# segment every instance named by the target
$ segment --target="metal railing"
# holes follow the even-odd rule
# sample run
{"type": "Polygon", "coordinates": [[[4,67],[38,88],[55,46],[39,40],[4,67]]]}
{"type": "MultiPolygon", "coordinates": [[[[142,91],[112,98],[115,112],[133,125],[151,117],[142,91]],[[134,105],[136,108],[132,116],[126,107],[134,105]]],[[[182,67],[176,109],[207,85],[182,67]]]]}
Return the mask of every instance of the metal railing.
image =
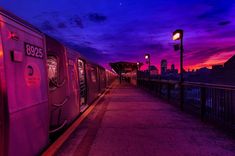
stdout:
{"type": "Polygon", "coordinates": [[[182,105],[182,110],[195,114],[201,117],[202,120],[212,121],[212,122],[229,129],[230,130],[235,131],[235,86],[222,85],[203,83],[188,82],[184,82],[180,85],[179,81],[166,80],[157,80],[141,79],[137,79],[137,84],[138,86],[147,90],[157,96],[161,98],[165,99],[169,101],[175,105],[181,107],[182,105]],[[184,99],[180,100],[181,95],[180,88],[183,87],[183,98],[184,99]]]}

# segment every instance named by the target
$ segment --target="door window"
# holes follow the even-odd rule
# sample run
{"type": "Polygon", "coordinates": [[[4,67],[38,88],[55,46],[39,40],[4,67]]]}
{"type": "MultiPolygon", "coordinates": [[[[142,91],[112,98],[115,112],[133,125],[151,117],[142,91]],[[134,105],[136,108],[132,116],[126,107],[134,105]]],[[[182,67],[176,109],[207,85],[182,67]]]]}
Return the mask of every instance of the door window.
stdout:
{"type": "Polygon", "coordinates": [[[47,61],[48,74],[49,84],[49,88],[52,89],[56,88],[55,82],[57,81],[58,77],[58,58],[55,56],[48,56],[47,61]]]}

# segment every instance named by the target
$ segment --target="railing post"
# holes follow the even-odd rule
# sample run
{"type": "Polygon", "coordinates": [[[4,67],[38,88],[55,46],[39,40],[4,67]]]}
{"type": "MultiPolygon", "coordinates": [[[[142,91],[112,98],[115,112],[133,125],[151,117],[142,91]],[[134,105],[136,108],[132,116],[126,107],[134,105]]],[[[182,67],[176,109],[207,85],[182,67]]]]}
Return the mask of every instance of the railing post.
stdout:
{"type": "Polygon", "coordinates": [[[167,97],[169,101],[170,99],[171,95],[170,97],[170,90],[171,92],[170,88],[171,90],[171,86],[169,82],[167,85],[167,97]]]}
{"type": "Polygon", "coordinates": [[[200,98],[201,102],[201,120],[204,120],[205,115],[206,111],[206,88],[205,87],[201,87],[200,89],[201,97],[200,96],[201,100],[200,98]]]}
{"type": "Polygon", "coordinates": [[[162,82],[160,82],[159,85],[159,97],[161,97],[162,93],[161,95],[162,89],[162,82]]]}
{"type": "Polygon", "coordinates": [[[184,88],[182,80],[180,83],[180,107],[183,112],[184,109],[184,88]]]}

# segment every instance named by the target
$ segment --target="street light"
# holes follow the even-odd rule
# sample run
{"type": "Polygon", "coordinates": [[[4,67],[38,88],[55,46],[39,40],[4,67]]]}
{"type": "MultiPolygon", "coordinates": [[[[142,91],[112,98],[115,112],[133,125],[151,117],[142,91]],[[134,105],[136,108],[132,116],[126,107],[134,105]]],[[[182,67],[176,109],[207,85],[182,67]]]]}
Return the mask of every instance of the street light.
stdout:
{"type": "Polygon", "coordinates": [[[179,29],[177,29],[177,30],[173,32],[173,40],[180,40],[180,80],[183,81],[183,30],[179,29]]]}
{"type": "Polygon", "coordinates": [[[148,60],[149,58],[149,54],[145,54],[145,59],[148,60]]]}
{"type": "Polygon", "coordinates": [[[148,71],[149,69],[149,81],[150,79],[150,62],[151,64],[150,59],[150,54],[145,54],[146,63],[148,64],[148,69],[149,67],[148,71]]]}
{"type": "Polygon", "coordinates": [[[135,63],[137,64],[137,70],[140,70],[140,62],[135,63]]]}
{"type": "MultiPolygon", "coordinates": [[[[173,36],[172,39],[175,40],[180,40],[180,49],[179,47],[180,51],[180,87],[181,85],[180,89],[181,87],[180,92],[180,102],[181,108],[183,111],[183,105],[184,99],[183,101],[184,95],[183,80],[183,71],[184,73],[183,64],[183,50],[184,52],[183,45],[183,31],[182,29],[178,29],[173,32],[173,36]]],[[[176,48],[175,46],[175,50],[179,50],[176,48]]]]}

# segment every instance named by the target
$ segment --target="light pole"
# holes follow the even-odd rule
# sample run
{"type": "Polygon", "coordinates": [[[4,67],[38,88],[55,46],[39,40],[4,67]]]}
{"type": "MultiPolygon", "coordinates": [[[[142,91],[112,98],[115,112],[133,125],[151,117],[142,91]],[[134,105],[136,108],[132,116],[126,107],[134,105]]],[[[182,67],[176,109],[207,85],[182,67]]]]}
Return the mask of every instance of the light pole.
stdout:
{"type": "Polygon", "coordinates": [[[146,63],[148,64],[149,78],[150,81],[150,63],[151,65],[150,58],[150,54],[145,54],[146,63]]]}
{"type": "Polygon", "coordinates": [[[183,74],[184,70],[183,65],[183,50],[184,52],[183,45],[183,31],[182,29],[178,29],[174,31],[173,34],[173,40],[180,40],[180,105],[182,110],[185,108],[183,108],[184,106],[184,95],[183,80],[183,74]]]}
{"type": "Polygon", "coordinates": [[[135,63],[137,64],[137,71],[140,70],[140,62],[135,63]]]}

